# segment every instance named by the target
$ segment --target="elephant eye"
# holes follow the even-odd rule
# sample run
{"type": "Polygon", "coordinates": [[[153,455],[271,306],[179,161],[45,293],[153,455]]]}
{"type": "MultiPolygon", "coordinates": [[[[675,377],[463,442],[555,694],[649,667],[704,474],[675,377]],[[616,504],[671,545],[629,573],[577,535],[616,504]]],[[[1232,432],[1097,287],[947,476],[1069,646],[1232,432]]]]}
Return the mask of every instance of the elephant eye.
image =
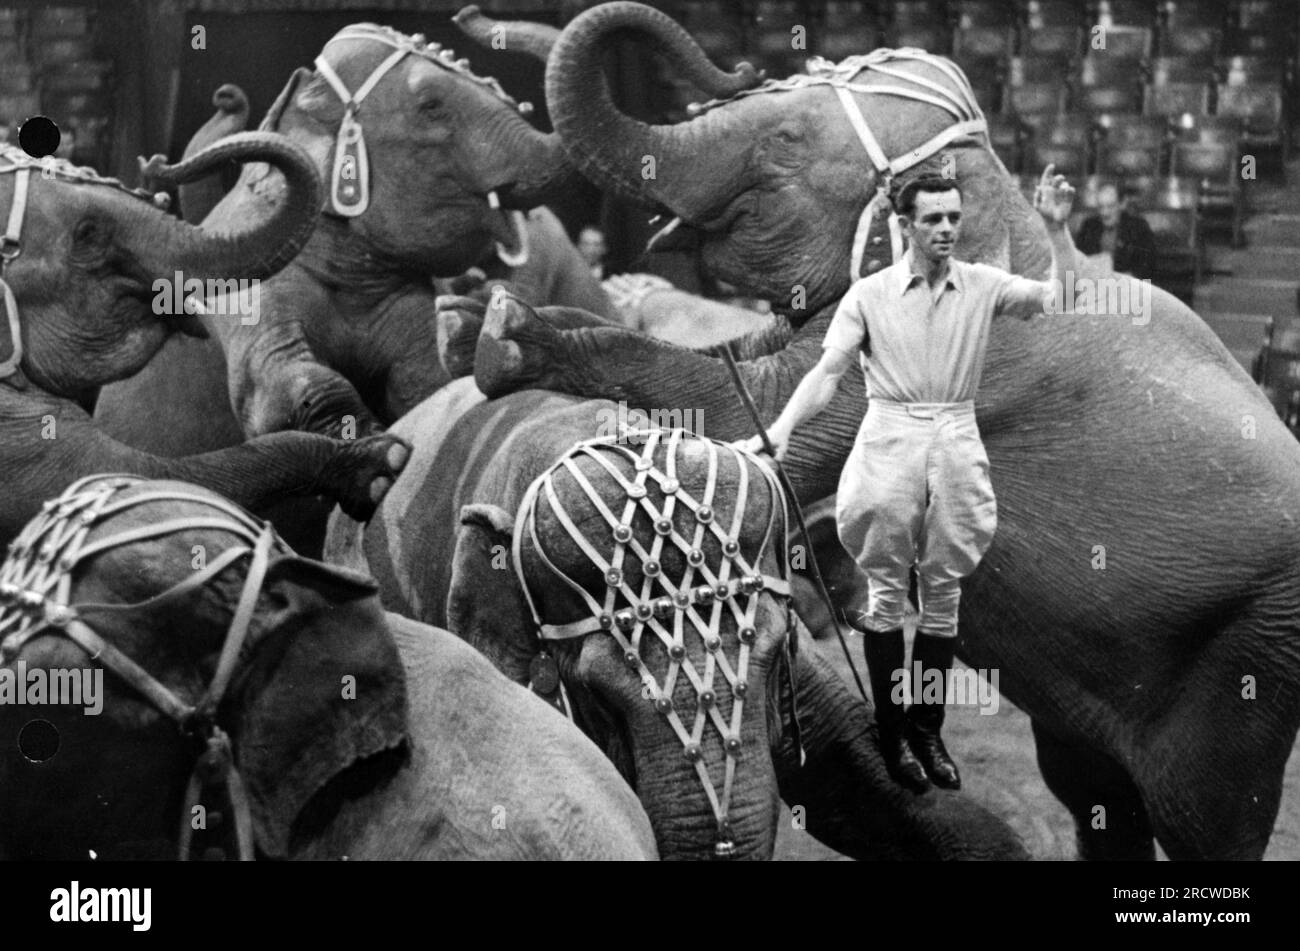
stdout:
{"type": "Polygon", "coordinates": [[[74,240],[80,244],[87,244],[92,243],[97,239],[99,232],[99,223],[93,219],[83,219],[77,225],[74,232],[74,240]]]}
{"type": "Polygon", "coordinates": [[[776,133],[776,137],[779,142],[786,145],[796,144],[803,137],[796,132],[788,129],[781,129],[776,133]]]}
{"type": "Polygon", "coordinates": [[[107,241],[106,224],[96,217],[88,217],[80,220],[74,228],[73,237],[74,245],[79,248],[95,248],[103,245],[107,241]]]}

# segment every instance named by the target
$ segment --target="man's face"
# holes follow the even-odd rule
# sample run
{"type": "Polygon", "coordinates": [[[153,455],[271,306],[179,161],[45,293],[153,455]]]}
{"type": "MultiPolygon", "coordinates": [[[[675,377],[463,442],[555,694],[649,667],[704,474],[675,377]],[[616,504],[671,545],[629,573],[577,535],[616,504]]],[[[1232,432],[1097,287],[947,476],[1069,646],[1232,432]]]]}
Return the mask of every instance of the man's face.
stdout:
{"type": "Polygon", "coordinates": [[[605,238],[602,232],[593,228],[584,228],[580,234],[577,247],[580,254],[588,265],[595,266],[602,262],[606,254],[605,238]]]}
{"type": "Polygon", "coordinates": [[[1104,226],[1108,228],[1116,226],[1119,220],[1121,208],[1118,194],[1115,188],[1108,186],[1102,188],[1098,194],[1098,214],[1104,226]]]}
{"type": "Polygon", "coordinates": [[[912,246],[932,264],[950,258],[961,229],[961,195],[955,190],[943,192],[917,192],[914,213],[910,221],[904,218],[904,226],[908,233],[912,246]]]}

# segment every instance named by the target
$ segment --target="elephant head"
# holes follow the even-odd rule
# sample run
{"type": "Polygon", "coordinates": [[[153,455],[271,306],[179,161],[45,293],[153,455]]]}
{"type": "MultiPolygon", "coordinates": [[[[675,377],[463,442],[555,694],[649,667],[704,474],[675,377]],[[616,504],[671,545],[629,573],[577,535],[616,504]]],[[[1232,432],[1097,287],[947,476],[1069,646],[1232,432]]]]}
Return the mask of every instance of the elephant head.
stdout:
{"type": "Polygon", "coordinates": [[[0,686],[13,702],[16,683],[43,680],[51,686],[40,706],[0,703],[0,849],[8,858],[174,858],[183,827],[197,846],[234,848],[233,828],[267,857],[285,857],[305,809],[330,781],[357,764],[403,755],[407,718],[404,670],[370,579],[296,556],[265,526],[217,494],[186,483],[93,475],[76,483],[27,526],[0,572],[0,686]],[[219,762],[228,750],[237,780],[228,778],[225,799],[211,764],[190,776],[205,747],[219,762]],[[52,690],[61,677],[65,684],[101,684],[74,698],[52,690]],[[242,781],[248,809],[241,809],[234,788],[242,781]]]}
{"type": "Polygon", "coordinates": [[[318,218],[323,191],[314,164],[303,151],[279,135],[246,132],[227,139],[177,165],[167,166],[156,156],[146,167],[152,180],[168,185],[190,180],[232,161],[269,163],[284,175],[285,191],[274,212],[256,225],[221,234],[196,228],[167,215],[146,193],[129,190],[118,182],[55,159],[33,160],[13,147],[0,152],[0,184],[10,215],[22,212],[17,246],[7,249],[3,277],[13,295],[7,322],[0,319],[0,354],[15,354],[18,386],[26,380],[51,393],[74,398],[107,382],[131,376],[146,364],[173,331],[201,333],[198,321],[182,317],[159,318],[152,307],[159,278],[224,282],[263,279],[280,271],[298,252],[309,237],[318,218]]]}
{"type": "MultiPolygon", "coordinates": [[[[527,209],[539,204],[573,173],[556,135],[539,133],[524,117],[524,110],[492,79],[478,76],[450,50],[375,24],[354,24],[337,33],[322,50],[314,70],[297,69],[261,126],[280,131],[307,147],[332,190],[326,210],[347,224],[348,239],[363,245],[369,258],[390,263],[394,270],[445,276],[458,275],[489,251],[492,240],[513,247],[519,240],[509,209],[527,209]]],[[[245,184],[257,191],[258,178],[245,176],[245,184]]]]}
{"type": "Polygon", "coordinates": [[[532,485],[515,519],[493,505],[468,505],[462,510],[448,609],[450,628],[487,654],[508,677],[553,692],[557,674],[575,721],[604,749],[639,794],[663,856],[771,858],[779,806],[773,754],[783,737],[782,701],[789,703],[792,624],[783,551],[785,502],[771,472],[755,458],[680,431],[650,433],[642,446],[593,439],[567,454],[532,485]],[[513,546],[514,570],[500,570],[513,546]]]}
{"type": "MultiPolygon", "coordinates": [[[[860,220],[880,180],[839,93],[849,96],[887,158],[893,160],[954,126],[954,118],[932,90],[937,86],[961,96],[961,75],[928,62],[896,61],[888,74],[867,69],[865,63],[819,64],[820,74],[758,84],[753,72],[736,71],[733,94],[694,108],[695,118],[677,125],[649,125],[618,110],[603,73],[603,49],[611,33],[628,30],[647,39],[687,79],[708,61],[690,36],[665,14],[636,3],[614,1],[589,9],[570,22],[553,48],[546,74],[547,99],[554,125],[576,165],[598,185],[677,218],[698,237],[705,266],[715,276],[766,299],[797,323],[840,298],[849,286],[853,244],[860,220]],[[907,84],[898,73],[917,75],[916,86],[929,101],[888,94],[889,88],[907,84]]],[[[1003,210],[1005,170],[986,146],[966,143],[913,167],[908,175],[928,171],[959,176],[966,192],[966,225],[958,255],[964,259],[995,260],[1009,238],[1003,210]]]]}

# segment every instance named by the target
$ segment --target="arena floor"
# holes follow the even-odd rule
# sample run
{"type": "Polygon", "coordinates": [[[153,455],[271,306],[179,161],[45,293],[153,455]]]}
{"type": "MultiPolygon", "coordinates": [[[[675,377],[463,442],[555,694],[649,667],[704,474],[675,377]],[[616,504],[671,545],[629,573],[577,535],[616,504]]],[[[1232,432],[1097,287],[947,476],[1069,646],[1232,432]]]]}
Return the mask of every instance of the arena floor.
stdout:
{"type": "MultiPolygon", "coordinates": [[[[1072,860],[1077,858],[1072,818],[1045,786],[1037,767],[1029,717],[1003,696],[997,714],[981,716],[975,706],[949,706],[944,731],[945,741],[962,771],[964,786],[979,802],[1009,823],[1021,837],[1035,860],[1072,860]]],[[[1287,767],[1282,804],[1265,860],[1300,860],[1300,756],[1293,752],[1287,767]]],[[[845,857],[819,843],[808,832],[793,830],[789,811],[784,808],[774,857],[780,860],[833,860],[845,857]]],[[[832,639],[809,643],[805,641],[800,647],[820,651],[851,685],[853,679],[839,645],[832,639]]],[[[849,641],[856,665],[865,682],[866,673],[859,636],[849,641]]]]}

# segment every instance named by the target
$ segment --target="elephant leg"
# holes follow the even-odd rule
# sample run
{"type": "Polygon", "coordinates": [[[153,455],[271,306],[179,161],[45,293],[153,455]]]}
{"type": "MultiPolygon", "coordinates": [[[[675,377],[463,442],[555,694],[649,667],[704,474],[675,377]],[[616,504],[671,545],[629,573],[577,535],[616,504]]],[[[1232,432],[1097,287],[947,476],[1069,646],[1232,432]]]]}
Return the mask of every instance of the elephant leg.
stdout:
{"type": "Polygon", "coordinates": [[[1111,759],[1088,746],[1064,739],[1049,731],[1035,718],[1032,723],[1040,770],[1049,789],[1066,807],[1075,819],[1079,858],[1091,860],[1134,860],[1151,861],[1155,859],[1153,832],[1137,786],[1125,771],[1111,759]]]}
{"type": "Polygon", "coordinates": [[[1265,634],[1244,618],[1217,633],[1212,642],[1199,652],[1174,701],[1164,707],[1134,768],[1159,843],[1172,860],[1259,860],[1264,854],[1279,811],[1286,763],[1295,742],[1300,711],[1300,689],[1292,659],[1279,648],[1296,634],[1282,627],[1265,634]]]}
{"type": "Polygon", "coordinates": [[[342,375],[319,360],[305,342],[299,341],[289,352],[275,347],[271,340],[259,341],[259,349],[271,351],[267,358],[245,361],[245,368],[232,382],[233,401],[245,431],[250,437],[285,430],[298,430],[338,438],[362,438],[384,431],[380,421],[354,385],[342,375]]]}
{"type": "Polygon", "coordinates": [[[870,705],[852,693],[808,638],[804,640],[795,667],[795,693],[806,761],[802,766],[788,729],[774,755],[781,796],[791,808],[801,807],[807,830],[826,845],[857,859],[1027,859],[1023,844],[1009,826],[962,793],[934,791],[918,796],[894,782],[887,773],[870,705]]]}

